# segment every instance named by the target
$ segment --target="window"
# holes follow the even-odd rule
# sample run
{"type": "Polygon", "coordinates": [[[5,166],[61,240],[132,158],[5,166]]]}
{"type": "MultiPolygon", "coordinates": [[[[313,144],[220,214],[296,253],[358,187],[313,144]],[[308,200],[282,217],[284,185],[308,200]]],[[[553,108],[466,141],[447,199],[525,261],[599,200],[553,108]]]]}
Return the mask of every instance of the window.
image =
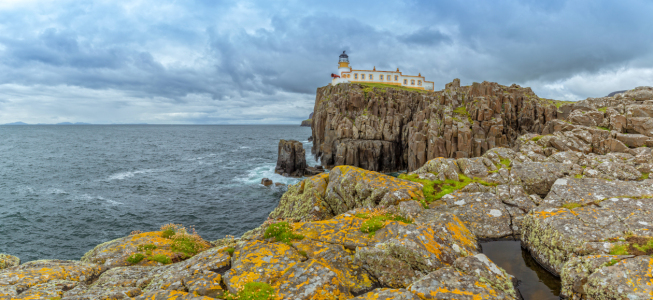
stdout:
{"type": "Polygon", "coordinates": [[[398,81],[398,75],[395,75],[395,81],[398,81]]]}
{"type": "Polygon", "coordinates": [[[415,80],[411,80],[411,85],[415,85],[415,80]]]}
{"type": "Polygon", "coordinates": [[[365,74],[361,74],[361,79],[364,80],[365,80],[365,74]]]}
{"type": "Polygon", "coordinates": [[[355,73],[354,75],[354,79],[358,79],[358,73],[355,73]]]}
{"type": "Polygon", "coordinates": [[[373,80],[373,74],[370,74],[369,76],[369,80],[373,80]]]}
{"type": "Polygon", "coordinates": [[[422,81],[420,80],[418,80],[418,86],[421,86],[422,85],[422,81]]]}
{"type": "Polygon", "coordinates": [[[404,85],[407,85],[408,83],[407,79],[404,79],[404,85]]]}
{"type": "Polygon", "coordinates": [[[380,75],[380,81],[383,81],[384,76],[382,75],[380,75]]]}

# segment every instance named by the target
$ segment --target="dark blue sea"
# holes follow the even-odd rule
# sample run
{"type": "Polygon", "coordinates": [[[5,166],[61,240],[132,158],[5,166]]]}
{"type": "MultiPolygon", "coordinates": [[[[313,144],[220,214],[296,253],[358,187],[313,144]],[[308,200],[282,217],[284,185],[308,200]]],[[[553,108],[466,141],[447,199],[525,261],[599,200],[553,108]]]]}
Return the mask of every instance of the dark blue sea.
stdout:
{"type": "Polygon", "coordinates": [[[167,125],[94,125],[32,126],[0,126],[0,252],[18,256],[24,262],[39,259],[80,259],[84,253],[100,243],[128,235],[133,230],[152,231],[167,223],[178,223],[194,227],[201,236],[208,240],[215,240],[228,234],[237,236],[260,225],[278,202],[286,188],[280,187],[263,187],[259,182],[265,177],[286,184],[296,183],[298,179],[285,178],[273,173],[277,155],[277,147],[279,139],[294,139],[304,143],[309,165],[317,164],[310,154],[311,144],[307,140],[311,133],[310,128],[297,126],[211,126],[167,125]]]}

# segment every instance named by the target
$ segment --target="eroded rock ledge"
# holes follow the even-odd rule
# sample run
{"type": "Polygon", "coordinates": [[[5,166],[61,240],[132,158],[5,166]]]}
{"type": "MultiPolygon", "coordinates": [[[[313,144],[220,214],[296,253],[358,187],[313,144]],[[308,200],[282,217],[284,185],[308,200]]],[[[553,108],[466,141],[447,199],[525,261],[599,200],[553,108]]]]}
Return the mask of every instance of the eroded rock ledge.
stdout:
{"type": "Polygon", "coordinates": [[[518,136],[527,132],[541,133],[545,124],[558,116],[555,101],[539,98],[528,88],[523,88],[517,85],[505,86],[489,82],[475,83],[470,86],[461,86],[457,79],[447,85],[445,90],[435,92],[411,91],[389,87],[376,87],[357,84],[344,84],[322,87],[317,90],[314,111],[312,131],[314,141],[313,154],[320,159],[324,167],[343,165],[357,166],[369,170],[388,172],[400,170],[415,170],[431,159],[439,157],[452,158],[478,157],[493,147],[511,147],[518,136]]]}

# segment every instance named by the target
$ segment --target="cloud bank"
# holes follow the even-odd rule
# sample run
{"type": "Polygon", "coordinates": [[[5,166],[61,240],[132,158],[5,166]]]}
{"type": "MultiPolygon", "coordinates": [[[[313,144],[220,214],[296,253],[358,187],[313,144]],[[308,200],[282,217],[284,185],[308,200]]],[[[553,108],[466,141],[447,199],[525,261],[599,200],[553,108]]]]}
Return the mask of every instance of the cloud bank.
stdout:
{"type": "Polygon", "coordinates": [[[653,84],[653,40],[648,37],[653,26],[653,4],[649,1],[534,1],[248,1],[91,1],[31,0],[0,2],[0,122],[56,123],[61,122],[182,124],[296,124],[312,111],[315,89],[327,84],[336,68],[338,54],[347,49],[353,68],[400,69],[405,72],[423,74],[439,88],[454,78],[460,78],[463,84],[484,80],[529,86],[541,97],[568,100],[604,96],[613,91],[653,84]]]}

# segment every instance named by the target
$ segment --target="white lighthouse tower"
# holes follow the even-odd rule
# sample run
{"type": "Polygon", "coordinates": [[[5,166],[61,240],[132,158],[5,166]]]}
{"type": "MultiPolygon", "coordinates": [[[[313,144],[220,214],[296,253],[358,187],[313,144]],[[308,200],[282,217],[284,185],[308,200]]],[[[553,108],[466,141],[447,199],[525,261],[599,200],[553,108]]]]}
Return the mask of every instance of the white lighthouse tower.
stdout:
{"type": "Polygon", "coordinates": [[[334,85],[340,83],[345,83],[350,81],[347,79],[347,75],[342,73],[347,73],[351,72],[351,69],[349,65],[349,59],[347,54],[346,54],[344,50],[343,53],[339,56],[338,73],[339,74],[332,74],[333,79],[332,80],[332,84],[334,85]]]}

